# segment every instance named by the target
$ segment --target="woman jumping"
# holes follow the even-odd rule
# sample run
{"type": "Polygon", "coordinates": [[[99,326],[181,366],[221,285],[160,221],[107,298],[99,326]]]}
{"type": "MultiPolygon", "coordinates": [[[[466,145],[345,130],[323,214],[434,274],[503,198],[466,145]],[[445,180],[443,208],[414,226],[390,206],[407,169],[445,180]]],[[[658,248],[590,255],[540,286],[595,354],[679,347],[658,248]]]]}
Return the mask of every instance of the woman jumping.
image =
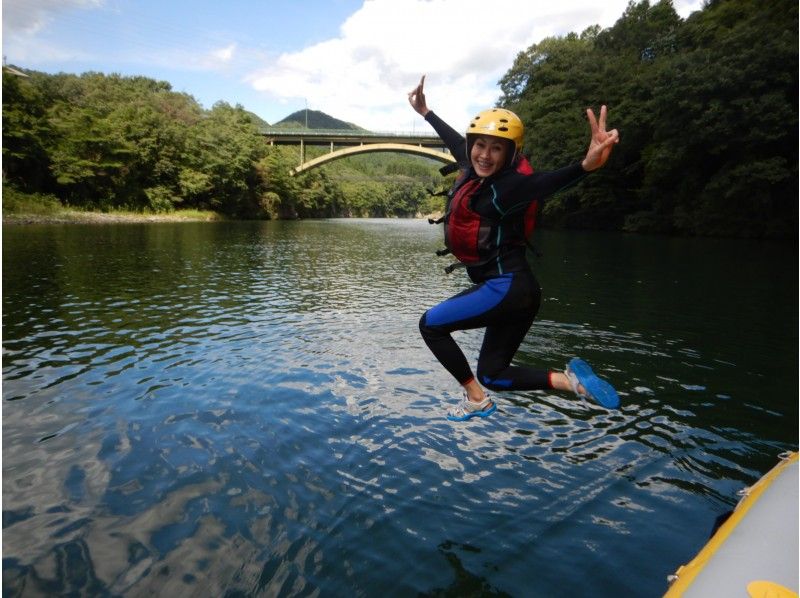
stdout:
{"type": "Polygon", "coordinates": [[[439,361],[464,389],[464,398],[447,416],[449,420],[462,421],[476,416],[485,417],[496,411],[496,405],[485,391],[552,389],[571,391],[611,408],[619,406],[619,397],[612,386],[597,376],[583,359],[571,359],[564,373],[510,365],[512,360],[534,320],[540,305],[541,291],[526,258],[526,227],[536,210],[536,202],[579,180],[605,164],[619,138],[617,130],[606,131],[607,107],[602,106],[598,120],[592,110],[586,110],[592,133],[589,147],[584,160],[554,171],[534,173],[526,158],[521,153],[524,128],[520,118],[511,111],[498,108],[482,111],[470,122],[465,137],[450,127],[428,108],[423,90],[425,76],[407,96],[412,108],[429,122],[459,162],[466,160],[462,173],[449,193],[444,223],[446,247],[465,267],[473,286],[426,311],[418,323],[424,340],[439,361]],[[478,360],[476,379],[464,354],[452,337],[453,331],[486,328],[478,360]]]}

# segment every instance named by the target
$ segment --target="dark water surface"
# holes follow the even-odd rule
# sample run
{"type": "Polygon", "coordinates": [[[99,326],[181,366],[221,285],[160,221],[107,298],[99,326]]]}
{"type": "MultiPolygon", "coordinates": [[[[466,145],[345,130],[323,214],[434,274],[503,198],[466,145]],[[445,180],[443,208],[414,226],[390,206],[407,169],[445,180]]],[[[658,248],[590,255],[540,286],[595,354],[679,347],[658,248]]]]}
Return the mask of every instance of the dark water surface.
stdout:
{"type": "MultiPolygon", "coordinates": [[[[581,355],[615,384],[624,400],[621,411],[607,411],[563,394],[541,391],[499,394],[497,415],[454,425],[442,417],[460,393],[418,337],[417,322],[423,310],[466,286],[464,274],[443,275],[438,231],[421,221],[335,221],[8,227],[3,228],[3,594],[14,595],[329,596],[502,595],[521,596],[661,596],[669,575],[706,541],[715,517],[733,507],[737,491],[774,465],[781,450],[797,448],[798,396],[797,248],[791,245],[544,231],[536,244],[544,255],[533,262],[545,297],[539,318],[518,355],[519,362],[561,369],[571,355],[581,355]]],[[[481,336],[471,331],[458,336],[474,360],[481,336]]]]}

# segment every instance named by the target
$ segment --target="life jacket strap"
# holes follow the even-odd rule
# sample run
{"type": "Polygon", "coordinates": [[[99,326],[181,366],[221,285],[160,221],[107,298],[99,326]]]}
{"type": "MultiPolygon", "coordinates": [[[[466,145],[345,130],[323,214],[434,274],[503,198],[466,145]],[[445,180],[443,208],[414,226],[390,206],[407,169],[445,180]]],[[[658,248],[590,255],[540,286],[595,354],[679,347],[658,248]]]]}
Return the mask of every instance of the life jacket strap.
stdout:
{"type": "Polygon", "coordinates": [[[446,176],[463,168],[464,166],[457,162],[452,162],[440,167],[439,171],[442,176],[446,176]]]}

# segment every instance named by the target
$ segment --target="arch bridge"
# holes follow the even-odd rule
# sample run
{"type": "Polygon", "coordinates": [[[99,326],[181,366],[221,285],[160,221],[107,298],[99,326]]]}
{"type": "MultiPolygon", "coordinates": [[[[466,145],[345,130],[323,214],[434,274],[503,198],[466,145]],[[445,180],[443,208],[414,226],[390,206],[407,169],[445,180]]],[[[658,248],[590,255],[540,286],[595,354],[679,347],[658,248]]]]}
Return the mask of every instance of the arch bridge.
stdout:
{"type": "Polygon", "coordinates": [[[433,135],[394,133],[379,133],[367,131],[353,130],[304,129],[295,130],[272,128],[264,128],[261,133],[271,145],[300,145],[300,164],[289,172],[292,176],[329,162],[349,156],[371,152],[396,152],[420,155],[446,163],[452,163],[456,161],[446,148],[438,136],[433,135]],[[328,153],[313,159],[306,160],[305,147],[312,146],[326,146],[331,149],[328,153]]]}

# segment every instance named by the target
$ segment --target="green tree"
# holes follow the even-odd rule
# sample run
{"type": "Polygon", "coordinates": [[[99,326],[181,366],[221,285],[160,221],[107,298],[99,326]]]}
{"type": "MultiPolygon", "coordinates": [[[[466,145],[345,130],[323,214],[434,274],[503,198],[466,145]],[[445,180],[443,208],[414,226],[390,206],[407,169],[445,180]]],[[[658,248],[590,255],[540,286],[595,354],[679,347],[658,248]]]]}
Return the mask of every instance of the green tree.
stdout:
{"type": "Polygon", "coordinates": [[[110,207],[116,205],[117,190],[123,185],[124,167],[134,150],[133,145],[127,141],[115,120],[89,106],[73,106],[59,102],[49,110],[49,120],[55,134],[49,150],[51,169],[67,200],[77,204],[89,201],[97,207],[110,207]]]}
{"type": "Polygon", "coordinates": [[[286,147],[277,146],[267,148],[265,156],[259,160],[256,166],[259,178],[262,182],[263,188],[259,201],[263,214],[268,217],[277,218],[298,218],[297,203],[300,190],[300,179],[290,176],[290,170],[297,165],[296,150],[286,147]]]}
{"type": "Polygon", "coordinates": [[[797,128],[797,4],[782,0],[766,4],[745,0],[716,3],[687,22],[678,40],[692,49],[672,59],[673,76],[662,70],[654,83],[652,110],[660,116],[655,124],[652,142],[646,152],[646,172],[641,191],[655,198],[658,212],[674,214],[674,225],[685,233],[745,236],[784,236],[796,234],[797,128]]]}
{"type": "Polygon", "coordinates": [[[3,178],[25,191],[46,191],[52,188],[54,184],[50,171],[50,157],[47,150],[52,131],[46,118],[47,110],[47,99],[37,84],[37,80],[8,73],[4,68],[2,85],[3,125],[3,178]]]}
{"type": "Polygon", "coordinates": [[[180,204],[188,205],[207,185],[190,176],[195,173],[202,181],[208,177],[187,167],[188,158],[187,147],[191,131],[203,118],[202,110],[191,97],[162,89],[158,89],[153,92],[117,105],[111,115],[122,126],[125,139],[134,145],[135,152],[127,164],[125,187],[118,192],[124,195],[127,203],[133,207],[149,208],[156,211],[169,210],[180,204]]]}
{"type": "Polygon", "coordinates": [[[246,217],[259,215],[261,211],[259,200],[262,182],[256,165],[266,154],[266,146],[250,116],[241,106],[232,107],[226,103],[219,102],[193,127],[184,157],[187,164],[183,171],[184,188],[191,184],[195,192],[202,191],[194,197],[199,207],[217,210],[232,216],[246,217]],[[207,179],[197,176],[197,172],[206,175],[207,179]]]}
{"type": "Polygon", "coordinates": [[[621,130],[621,142],[605,169],[546,202],[543,212],[545,224],[713,235],[758,236],[796,236],[797,143],[793,133],[797,128],[797,4],[784,0],[765,4],[750,0],[715,1],[683,22],[669,1],[630,3],[621,18],[610,29],[589,28],[581,34],[546,39],[519,54],[511,70],[501,79],[501,104],[516,111],[527,124],[525,143],[536,169],[556,168],[578,157],[585,147],[586,125],[581,110],[606,104],[610,107],[610,125],[621,130]]]}

